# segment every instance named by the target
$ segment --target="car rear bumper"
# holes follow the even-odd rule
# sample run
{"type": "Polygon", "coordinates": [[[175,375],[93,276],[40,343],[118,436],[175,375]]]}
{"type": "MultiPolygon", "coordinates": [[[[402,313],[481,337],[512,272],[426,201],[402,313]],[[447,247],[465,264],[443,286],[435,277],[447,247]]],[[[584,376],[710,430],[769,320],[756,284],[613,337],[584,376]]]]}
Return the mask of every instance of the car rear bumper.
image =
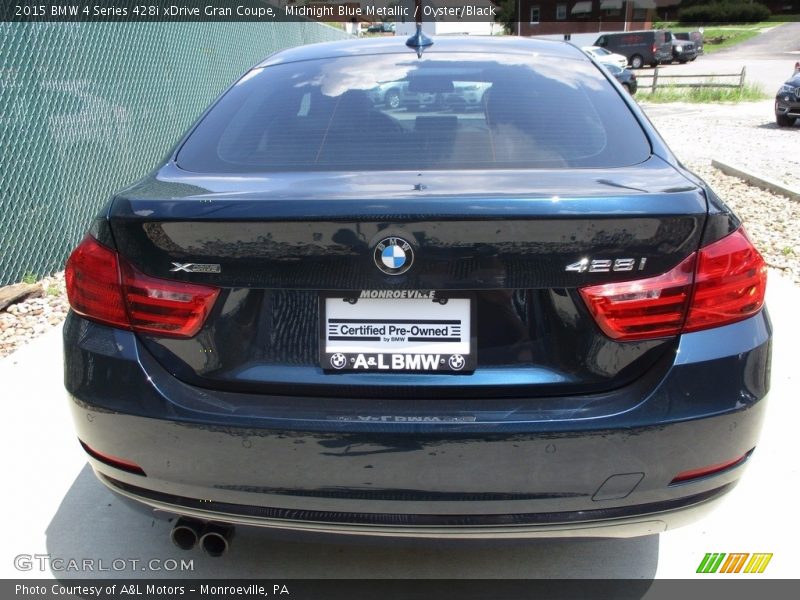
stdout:
{"type": "Polygon", "coordinates": [[[207,521],[223,521],[232,525],[254,526],[316,534],[427,538],[464,539],[598,537],[634,537],[657,534],[695,521],[714,509],[735,484],[731,483],[710,491],[674,501],[639,506],[634,509],[616,510],[597,509],[588,511],[526,514],[456,515],[450,518],[425,514],[385,513],[363,513],[275,509],[226,503],[215,503],[157,492],[124,483],[97,472],[98,477],[111,491],[136,504],[148,507],[165,518],[176,515],[207,521]]]}
{"type": "MultiPolygon", "coordinates": [[[[602,400],[586,396],[586,411],[552,412],[545,418],[527,417],[526,405],[542,399],[465,400],[456,414],[453,401],[363,400],[348,402],[341,399],[262,397],[265,406],[285,407],[282,414],[240,416],[235,395],[183,385],[162,370],[130,333],[97,325],[71,315],[65,328],[65,377],[78,438],[99,454],[88,458],[101,480],[115,492],[163,512],[232,523],[308,531],[386,536],[451,537],[629,536],[656,533],[693,520],[711,508],[736,483],[758,438],[768,389],[771,331],[766,311],[746,321],[718,329],[682,336],[674,362],[662,377],[621,390],[635,395],[624,409],[613,403],[599,413],[590,407],[602,400]],[[714,475],[674,484],[676,474],[740,457],[742,461],[714,475]],[[102,454],[139,464],[144,476],[114,466],[102,454]]],[[[547,400],[555,406],[566,401],[558,397],[547,400]]]]}

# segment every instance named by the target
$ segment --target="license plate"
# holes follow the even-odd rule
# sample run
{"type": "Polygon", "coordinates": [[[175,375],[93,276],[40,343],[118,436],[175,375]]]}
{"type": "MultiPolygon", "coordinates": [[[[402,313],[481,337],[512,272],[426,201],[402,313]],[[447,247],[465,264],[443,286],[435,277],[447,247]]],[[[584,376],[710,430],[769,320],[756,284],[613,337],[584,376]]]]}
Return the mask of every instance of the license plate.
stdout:
{"type": "Polygon", "coordinates": [[[428,372],[463,373],[474,371],[476,365],[475,316],[474,298],[470,294],[429,291],[386,290],[374,291],[367,290],[353,293],[321,293],[320,298],[320,363],[323,369],[331,371],[428,372]]]}

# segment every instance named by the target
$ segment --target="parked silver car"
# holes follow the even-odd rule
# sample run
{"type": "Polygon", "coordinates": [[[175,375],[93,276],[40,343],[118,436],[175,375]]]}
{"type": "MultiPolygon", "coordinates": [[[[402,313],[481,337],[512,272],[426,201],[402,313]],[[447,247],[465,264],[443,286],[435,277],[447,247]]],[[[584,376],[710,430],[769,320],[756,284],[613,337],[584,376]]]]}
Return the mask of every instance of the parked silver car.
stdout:
{"type": "Polygon", "coordinates": [[[626,56],[611,52],[610,51],[598,46],[588,46],[581,49],[597,61],[603,64],[611,64],[624,69],[628,64],[628,60],[626,56]]]}

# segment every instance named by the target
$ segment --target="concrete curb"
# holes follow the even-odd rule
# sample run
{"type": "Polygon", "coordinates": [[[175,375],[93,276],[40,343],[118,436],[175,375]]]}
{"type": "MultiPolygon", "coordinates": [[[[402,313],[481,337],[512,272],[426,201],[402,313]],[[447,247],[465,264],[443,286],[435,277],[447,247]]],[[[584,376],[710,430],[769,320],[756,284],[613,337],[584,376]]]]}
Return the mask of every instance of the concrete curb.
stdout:
{"type": "Polygon", "coordinates": [[[800,191],[791,188],[786,185],[763,176],[750,173],[740,167],[730,165],[712,158],[711,165],[726,174],[739,178],[754,186],[774,193],[786,196],[793,200],[800,201],[800,191]]]}

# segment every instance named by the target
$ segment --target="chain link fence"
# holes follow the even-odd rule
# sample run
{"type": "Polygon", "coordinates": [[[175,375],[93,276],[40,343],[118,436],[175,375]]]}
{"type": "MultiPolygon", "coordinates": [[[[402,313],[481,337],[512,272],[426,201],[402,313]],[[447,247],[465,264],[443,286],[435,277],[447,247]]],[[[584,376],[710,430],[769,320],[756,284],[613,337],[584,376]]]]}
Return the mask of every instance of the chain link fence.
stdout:
{"type": "Polygon", "coordinates": [[[342,31],[314,22],[276,23],[0,23],[0,286],[27,277],[39,277],[62,268],[68,254],[85,232],[92,218],[114,191],[149,172],[211,101],[249,67],[277,49],[347,37],[342,31]]]}

